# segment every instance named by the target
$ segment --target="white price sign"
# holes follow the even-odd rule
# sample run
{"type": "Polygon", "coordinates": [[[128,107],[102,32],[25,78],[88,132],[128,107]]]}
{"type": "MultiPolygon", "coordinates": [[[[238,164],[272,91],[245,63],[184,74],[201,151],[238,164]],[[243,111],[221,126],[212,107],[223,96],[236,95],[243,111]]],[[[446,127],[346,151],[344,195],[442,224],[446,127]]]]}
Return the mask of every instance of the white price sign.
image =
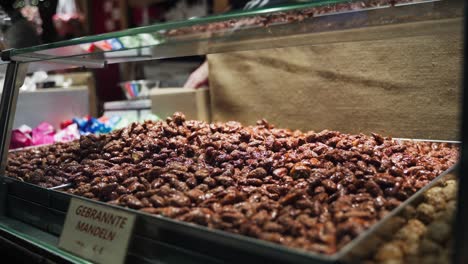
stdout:
{"type": "Polygon", "coordinates": [[[131,236],[136,216],[129,213],[95,204],[72,197],[59,243],[59,247],[91,261],[98,263],[124,263],[130,238],[131,236]]]}

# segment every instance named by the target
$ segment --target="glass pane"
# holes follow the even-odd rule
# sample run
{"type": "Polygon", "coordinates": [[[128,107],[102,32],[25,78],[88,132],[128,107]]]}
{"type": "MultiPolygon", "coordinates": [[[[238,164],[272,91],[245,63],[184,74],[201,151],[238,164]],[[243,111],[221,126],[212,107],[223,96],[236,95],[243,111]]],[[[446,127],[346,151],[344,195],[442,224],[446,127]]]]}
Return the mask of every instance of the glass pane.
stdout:
{"type": "MultiPolygon", "coordinates": [[[[325,0],[283,6],[279,7],[236,11],[219,15],[154,25],[105,34],[85,37],[27,48],[12,50],[10,55],[13,60],[22,61],[35,61],[74,57],[74,61],[60,61],[60,63],[91,65],[95,64],[99,67],[100,62],[115,63],[123,61],[165,58],[267,48],[318,44],[338,42],[334,35],[321,35],[314,38],[300,38],[307,34],[380,25],[447,18],[459,16],[463,10],[451,4],[458,1],[412,0],[365,0],[359,1],[325,0]],[[297,35],[297,39],[285,38],[297,35]]],[[[353,39],[383,37],[376,34],[363,35],[351,33],[348,38],[353,39]]],[[[412,35],[424,34],[425,30],[424,26],[415,29],[412,35]]]]}

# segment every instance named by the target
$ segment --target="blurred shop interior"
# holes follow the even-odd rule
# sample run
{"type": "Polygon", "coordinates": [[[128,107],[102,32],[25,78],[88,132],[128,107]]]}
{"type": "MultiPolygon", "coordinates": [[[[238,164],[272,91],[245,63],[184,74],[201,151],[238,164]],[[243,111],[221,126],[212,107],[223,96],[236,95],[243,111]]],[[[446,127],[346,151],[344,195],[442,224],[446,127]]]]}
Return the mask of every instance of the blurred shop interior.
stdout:
{"type": "MultiPolygon", "coordinates": [[[[205,56],[192,56],[180,58],[156,60],[142,63],[125,63],[109,65],[105,69],[85,70],[73,69],[29,74],[20,92],[14,125],[16,133],[37,129],[53,130],[59,132],[75,122],[78,126],[80,134],[106,132],[124,127],[133,122],[147,120],[157,120],[174,113],[182,104],[184,112],[192,118],[199,118],[209,121],[208,83],[206,74],[202,77],[189,79],[190,75],[204,63],[205,56]],[[100,130],[90,128],[93,122],[97,123],[100,130]],[[159,103],[157,108],[151,108],[155,103],[159,103]],[[199,98],[194,105],[193,98],[199,98]]],[[[104,0],[100,1],[74,0],[7,0],[1,2],[0,17],[0,49],[19,48],[65,40],[85,36],[106,33],[158,23],[183,20],[240,9],[249,1],[236,1],[184,0],[173,1],[157,0],[128,1],[124,0],[104,0]]],[[[41,141],[35,142],[11,142],[13,148],[54,142],[41,141]]],[[[89,50],[104,49],[106,48],[91,44],[89,50]]],[[[0,76],[2,85],[4,76],[0,76]]]]}

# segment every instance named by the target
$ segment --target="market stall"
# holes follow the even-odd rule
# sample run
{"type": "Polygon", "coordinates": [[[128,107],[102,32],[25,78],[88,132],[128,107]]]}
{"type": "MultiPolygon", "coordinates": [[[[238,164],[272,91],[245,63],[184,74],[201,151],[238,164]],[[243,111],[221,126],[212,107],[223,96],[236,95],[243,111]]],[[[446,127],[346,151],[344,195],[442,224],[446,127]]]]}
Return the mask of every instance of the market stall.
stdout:
{"type": "Polygon", "coordinates": [[[2,60],[7,65],[6,78],[0,106],[0,148],[1,152],[0,231],[30,243],[29,250],[46,252],[63,261],[81,262],[85,259],[96,262],[181,263],[269,262],[282,263],[410,263],[449,263],[454,252],[462,264],[463,237],[454,242],[454,217],[459,179],[457,166],[460,162],[459,113],[463,5],[463,1],[381,1],[320,1],[230,13],[155,25],[38,46],[2,51],[2,60]],[[83,136],[74,142],[9,151],[10,134],[19,87],[28,71],[81,67],[98,68],[115,63],[151,60],[209,53],[211,92],[211,123],[189,119],[182,113],[174,113],[165,120],[136,123],[108,134],[83,136]]]}

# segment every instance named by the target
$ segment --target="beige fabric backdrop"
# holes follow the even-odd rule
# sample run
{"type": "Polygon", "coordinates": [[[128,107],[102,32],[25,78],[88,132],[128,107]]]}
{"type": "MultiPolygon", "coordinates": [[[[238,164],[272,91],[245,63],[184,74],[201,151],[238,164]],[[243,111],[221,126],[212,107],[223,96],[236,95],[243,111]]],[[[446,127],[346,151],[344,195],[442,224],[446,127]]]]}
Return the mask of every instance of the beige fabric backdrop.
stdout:
{"type": "Polygon", "coordinates": [[[455,26],[452,31],[442,35],[434,35],[388,39],[384,40],[341,43],[313,46],[285,48],[209,55],[212,114],[213,121],[237,120],[245,124],[254,124],[257,119],[265,118],[279,127],[306,130],[332,129],[352,133],[366,133],[375,132],[396,137],[444,139],[449,140],[458,139],[459,123],[459,103],[461,96],[460,82],[462,53],[461,27],[455,26]]]}

